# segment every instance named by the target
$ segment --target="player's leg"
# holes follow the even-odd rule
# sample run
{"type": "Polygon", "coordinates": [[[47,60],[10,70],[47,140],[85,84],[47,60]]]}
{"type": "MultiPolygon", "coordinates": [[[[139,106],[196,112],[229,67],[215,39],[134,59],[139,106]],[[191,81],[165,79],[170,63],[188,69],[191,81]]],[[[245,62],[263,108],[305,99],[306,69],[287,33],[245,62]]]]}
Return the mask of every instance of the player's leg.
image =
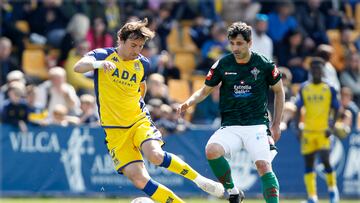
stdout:
{"type": "Polygon", "coordinates": [[[152,124],[148,119],[144,119],[138,127],[137,125],[136,131],[134,137],[134,141],[135,145],[140,149],[148,160],[155,165],[157,165],[166,168],[170,171],[180,175],[192,181],[203,190],[210,194],[219,197],[223,197],[224,189],[221,184],[206,178],[202,176],[190,166],[176,155],[166,152],[161,148],[162,142],[161,134],[152,124]]]}
{"type": "Polygon", "coordinates": [[[177,203],[184,203],[184,201],[182,200],[175,194],[169,189],[163,185],[158,183],[151,179],[145,167],[143,162],[137,162],[129,164],[122,169],[122,173],[132,182],[135,187],[142,190],[150,197],[154,200],[155,200],[161,203],[166,203],[170,202],[177,203]]]}
{"type": "Polygon", "coordinates": [[[154,140],[147,140],[142,145],[142,149],[143,153],[148,160],[155,165],[157,165],[166,168],[170,171],[180,175],[192,181],[199,187],[206,192],[217,197],[222,197],[224,193],[224,189],[221,184],[206,178],[201,175],[196,171],[189,165],[177,156],[173,154],[163,151],[158,141],[154,140]]]}
{"type": "Polygon", "coordinates": [[[309,154],[303,155],[305,163],[305,169],[304,178],[304,182],[308,197],[308,201],[309,203],[318,201],[317,193],[316,174],[314,167],[315,157],[315,153],[313,153],[309,154]]]}
{"type": "Polygon", "coordinates": [[[231,169],[229,164],[225,157],[226,156],[230,157],[231,151],[235,151],[240,150],[241,146],[242,146],[240,138],[236,134],[232,132],[237,130],[232,127],[222,127],[213,134],[209,140],[206,147],[206,156],[208,160],[210,166],[214,174],[217,178],[223,185],[229,194],[229,201],[232,203],[236,203],[241,202],[244,198],[243,192],[238,190],[234,183],[231,173],[231,169]]]}
{"type": "Polygon", "coordinates": [[[270,149],[270,145],[268,136],[270,132],[266,125],[257,125],[253,126],[242,126],[242,135],[244,141],[244,145],[254,163],[255,163],[258,173],[261,179],[263,196],[266,202],[267,203],[279,203],[279,183],[277,178],[274,172],[273,172],[271,163],[274,157],[270,149]]]}
{"type": "Polygon", "coordinates": [[[116,170],[121,174],[125,174],[133,183],[137,188],[141,189],[153,199],[163,203],[171,202],[167,200],[173,200],[172,202],[184,203],[184,202],[171,191],[164,186],[155,182],[151,180],[147,172],[143,163],[143,158],[139,149],[133,145],[133,138],[132,133],[133,127],[128,129],[105,129],[106,138],[107,146],[113,161],[116,170]]]}
{"type": "Polygon", "coordinates": [[[324,170],[326,178],[326,182],[328,187],[330,203],[335,203],[339,202],[339,195],[337,186],[336,181],[336,172],[334,171],[333,170],[329,160],[330,156],[330,151],[328,150],[321,150],[319,153],[323,164],[325,168],[324,170]]]}
{"type": "Polygon", "coordinates": [[[315,160],[315,155],[317,151],[319,148],[319,143],[317,139],[322,134],[309,132],[304,131],[301,138],[301,152],[304,158],[305,164],[304,182],[308,197],[308,203],[313,203],[318,201],[316,181],[316,174],[314,166],[315,160]]]}

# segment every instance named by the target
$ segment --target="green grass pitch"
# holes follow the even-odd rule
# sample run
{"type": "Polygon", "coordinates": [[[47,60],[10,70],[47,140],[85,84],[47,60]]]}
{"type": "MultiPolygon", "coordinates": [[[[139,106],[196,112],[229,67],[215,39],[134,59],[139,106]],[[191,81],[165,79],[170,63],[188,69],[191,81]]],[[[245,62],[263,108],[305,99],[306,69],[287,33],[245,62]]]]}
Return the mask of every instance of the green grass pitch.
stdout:
{"type": "MultiPolygon", "coordinates": [[[[0,203],[130,203],[131,199],[116,199],[88,198],[56,198],[58,199],[52,198],[5,198],[1,199],[0,197],[0,203]]],[[[183,200],[187,203],[225,203],[228,201],[223,200],[207,199],[191,198],[193,199],[185,199],[183,200]]],[[[297,199],[283,199],[279,202],[284,203],[299,203],[303,200],[297,199]]],[[[246,203],[263,203],[265,202],[261,199],[247,199],[243,202],[246,203]]],[[[344,203],[354,203],[359,201],[357,200],[342,200],[339,202],[344,203]]],[[[328,200],[322,200],[318,203],[328,203],[328,200]]]]}

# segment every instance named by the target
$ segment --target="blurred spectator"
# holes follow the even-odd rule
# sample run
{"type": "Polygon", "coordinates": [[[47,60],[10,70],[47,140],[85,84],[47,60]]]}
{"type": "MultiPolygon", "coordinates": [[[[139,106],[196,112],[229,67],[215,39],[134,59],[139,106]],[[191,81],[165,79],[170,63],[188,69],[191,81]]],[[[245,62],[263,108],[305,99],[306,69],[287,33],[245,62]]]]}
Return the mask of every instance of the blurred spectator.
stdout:
{"type": "Polygon", "coordinates": [[[89,19],[88,17],[82,14],[75,14],[71,19],[67,26],[66,31],[66,33],[62,40],[60,48],[61,51],[59,59],[59,64],[64,64],[70,50],[75,46],[75,42],[82,41],[80,40],[86,39],[86,35],[89,29],[90,24],[89,19]]]}
{"type": "Polygon", "coordinates": [[[166,84],[165,83],[165,77],[160,74],[156,73],[149,75],[147,82],[147,93],[145,96],[145,101],[147,104],[149,100],[155,98],[159,99],[163,102],[161,103],[169,104],[168,92],[168,88],[166,84]]]}
{"type": "Polygon", "coordinates": [[[331,56],[333,53],[333,48],[329,45],[323,44],[319,46],[318,47],[316,51],[316,56],[320,57],[320,58],[324,59],[325,63],[324,69],[323,72],[323,76],[322,81],[326,82],[327,83],[331,86],[334,87],[338,94],[339,92],[340,94],[340,82],[335,68],[330,61],[331,56]]]}
{"type": "Polygon", "coordinates": [[[33,85],[28,85],[26,88],[26,99],[29,109],[29,114],[28,116],[29,122],[37,124],[39,124],[48,117],[48,112],[36,107],[35,105],[36,93],[36,87],[33,85]]]}
{"type": "Polygon", "coordinates": [[[69,1],[65,0],[63,3],[62,9],[66,17],[69,19],[76,14],[79,13],[86,15],[88,17],[92,17],[90,16],[91,12],[91,8],[89,6],[89,2],[85,0],[73,0],[69,1]]]}
{"type": "Polygon", "coordinates": [[[83,94],[80,98],[81,105],[80,106],[82,113],[81,111],[80,118],[80,124],[87,124],[91,126],[99,126],[99,119],[98,114],[96,111],[95,101],[95,97],[89,94],[83,94]]]}
{"type": "Polygon", "coordinates": [[[194,18],[194,23],[191,28],[190,31],[190,35],[193,41],[196,45],[198,49],[202,49],[201,48],[206,41],[210,38],[210,22],[204,18],[205,17],[201,15],[197,15],[195,19],[194,18]]]}
{"type": "Polygon", "coordinates": [[[352,92],[354,97],[354,101],[357,105],[359,108],[360,104],[360,57],[359,53],[353,53],[349,59],[347,68],[341,73],[340,77],[340,81],[342,85],[350,88],[352,92]]]}
{"type": "Polygon", "coordinates": [[[321,0],[307,0],[306,3],[301,5],[297,7],[296,11],[295,11],[299,25],[304,33],[305,37],[305,43],[310,44],[312,45],[308,45],[313,47],[316,45],[323,44],[327,44],[330,42],[329,41],[326,34],[326,23],[324,15],[323,15],[319,9],[320,8],[321,0]]]}
{"type": "Polygon", "coordinates": [[[308,54],[303,46],[303,38],[302,33],[298,30],[289,30],[284,37],[283,41],[280,45],[275,47],[275,55],[278,61],[278,65],[288,67],[291,72],[293,77],[292,80],[293,83],[301,83],[307,80],[308,76],[308,73],[303,64],[305,58],[308,54]]]}
{"type": "Polygon", "coordinates": [[[161,117],[162,113],[161,112],[161,105],[163,105],[163,103],[161,99],[155,98],[151,98],[147,103],[147,107],[150,113],[151,118],[154,122],[158,121],[161,117]]]}
{"type": "Polygon", "coordinates": [[[57,125],[65,127],[69,125],[76,125],[80,123],[79,118],[73,116],[69,116],[68,114],[68,110],[65,105],[60,104],[56,104],[54,107],[53,112],[52,112],[50,117],[47,119],[41,122],[41,125],[57,125]]]}
{"type": "Polygon", "coordinates": [[[357,127],[358,121],[359,107],[354,103],[353,98],[353,94],[350,88],[346,87],[342,87],[344,88],[341,88],[341,104],[344,108],[345,109],[350,111],[352,116],[351,128],[351,129],[353,132],[358,130],[358,125],[357,127]]]}
{"type": "Polygon", "coordinates": [[[65,34],[65,28],[69,20],[65,14],[63,9],[61,8],[63,1],[61,0],[44,0],[39,2],[36,9],[30,11],[27,17],[27,21],[29,22],[30,28],[32,33],[36,33],[45,37],[46,37],[47,41],[50,45],[59,46],[62,38],[65,34]]]}
{"type": "Polygon", "coordinates": [[[173,23],[173,19],[171,17],[171,6],[169,6],[169,4],[162,3],[158,12],[158,16],[155,19],[156,28],[156,32],[160,39],[160,43],[159,50],[167,50],[167,37],[169,34],[174,25],[173,23]]]}
{"type": "Polygon", "coordinates": [[[339,72],[343,71],[346,65],[344,61],[352,55],[350,54],[356,53],[357,51],[352,35],[353,32],[350,27],[346,26],[340,29],[340,41],[336,42],[332,42],[332,45],[334,49],[334,52],[332,56],[331,61],[335,67],[338,72],[339,72]]]}
{"type": "Polygon", "coordinates": [[[26,83],[25,77],[23,73],[22,72],[18,70],[14,70],[7,74],[6,79],[7,83],[1,86],[0,89],[0,113],[3,106],[2,105],[7,98],[8,100],[8,92],[7,94],[9,87],[10,83],[15,81],[23,83],[24,86],[26,83]]]}
{"type": "Polygon", "coordinates": [[[212,28],[211,29],[211,34],[212,38],[206,41],[201,49],[202,62],[200,64],[197,68],[198,71],[202,71],[206,73],[208,72],[208,67],[211,67],[213,63],[217,60],[222,56],[228,53],[230,53],[229,48],[229,43],[227,37],[227,30],[223,25],[219,24],[214,24],[212,28]]]}
{"type": "Polygon", "coordinates": [[[267,33],[271,39],[272,39],[274,44],[280,43],[283,39],[286,33],[290,30],[297,28],[298,24],[296,20],[292,15],[293,13],[294,7],[293,3],[289,0],[285,0],[283,1],[278,3],[277,7],[275,12],[271,12],[268,16],[269,20],[268,21],[268,31],[267,33]]]}
{"type": "MultiPolygon", "coordinates": [[[[219,16],[220,10],[216,10],[215,5],[215,0],[208,0],[206,1],[199,1],[198,3],[198,7],[199,5],[198,11],[201,16],[204,16],[204,18],[208,19],[212,22],[217,22],[221,21],[221,17],[219,16]]],[[[218,1],[217,3],[219,3],[218,1]]]]}
{"type": "Polygon", "coordinates": [[[213,124],[216,119],[220,117],[220,111],[218,107],[219,105],[219,87],[216,87],[209,97],[207,97],[201,102],[196,105],[193,114],[192,113],[191,123],[196,124],[213,124]]]}
{"type": "Polygon", "coordinates": [[[9,99],[5,101],[3,105],[2,118],[2,122],[5,123],[11,124],[19,127],[23,132],[27,131],[26,124],[28,120],[28,114],[29,110],[28,106],[26,102],[23,98],[25,94],[25,87],[23,83],[16,81],[12,81],[9,85],[8,95],[9,99]]]}
{"type": "Polygon", "coordinates": [[[244,22],[248,24],[253,24],[255,20],[255,15],[260,12],[261,6],[258,2],[257,2],[250,0],[241,0],[237,1],[231,0],[223,0],[222,7],[223,5],[222,13],[221,17],[222,16],[223,20],[227,22],[227,23],[231,23],[235,22],[240,21],[244,22]]]}
{"type": "Polygon", "coordinates": [[[54,67],[49,70],[49,79],[38,86],[36,90],[36,94],[35,107],[42,109],[47,109],[49,113],[49,116],[51,116],[53,112],[56,105],[59,104],[64,105],[71,115],[77,115],[79,112],[80,102],[78,97],[73,86],[72,86],[66,82],[66,73],[64,69],[60,67],[54,67]]]}
{"type": "Polygon", "coordinates": [[[263,55],[269,59],[273,59],[273,43],[271,39],[266,33],[268,29],[268,16],[264,14],[257,14],[256,17],[255,23],[254,30],[252,33],[252,42],[251,49],[256,52],[263,55]]]}
{"type": "Polygon", "coordinates": [[[171,55],[166,51],[162,51],[159,57],[158,58],[157,64],[154,71],[156,73],[158,73],[164,76],[165,80],[165,84],[167,84],[167,81],[170,79],[180,79],[180,71],[174,64],[171,55]]]}
{"type": "Polygon", "coordinates": [[[108,27],[107,25],[109,33],[116,33],[118,29],[120,26],[120,16],[120,8],[116,0],[106,0],[105,3],[104,7],[99,7],[104,10],[105,13],[104,14],[108,27]]]}
{"type": "Polygon", "coordinates": [[[172,133],[176,132],[177,127],[177,123],[172,120],[171,120],[173,112],[172,108],[168,105],[167,104],[163,104],[160,106],[160,110],[161,114],[160,117],[155,123],[156,127],[161,131],[162,135],[166,136],[167,135],[170,133],[172,133]]]}
{"type": "Polygon", "coordinates": [[[93,21],[93,25],[92,26],[88,32],[86,38],[87,40],[90,44],[90,50],[93,50],[97,48],[107,47],[111,47],[114,45],[112,36],[108,33],[107,32],[107,24],[106,20],[100,17],[96,17],[93,21]]]}
{"type": "Polygon", "coordinates": [[[73,68],[76,62],[82,58],[90,49],[89,48],[89,42],[84,39],[76,43],[76,44],[75,48],[70,51],[66,60],[64,67],[66,71],[67,80],[80,94],[83,93],[89,93],[93,92],[94,83],[93,79],[92,79],[88,77],[83,74],[77,73],[73,70],[73,68]]]}
{"type": "Polygon", "coordinates": [[[0,75],[0,86],[6,83],[6,77],[9,72],[20,69],[18,65],[16,60],[12,57],[11,56],[12,48],[12,44],[10,40],[8,38],[4,37],[0,37],[0,64],[1,70],[0,75]]]}

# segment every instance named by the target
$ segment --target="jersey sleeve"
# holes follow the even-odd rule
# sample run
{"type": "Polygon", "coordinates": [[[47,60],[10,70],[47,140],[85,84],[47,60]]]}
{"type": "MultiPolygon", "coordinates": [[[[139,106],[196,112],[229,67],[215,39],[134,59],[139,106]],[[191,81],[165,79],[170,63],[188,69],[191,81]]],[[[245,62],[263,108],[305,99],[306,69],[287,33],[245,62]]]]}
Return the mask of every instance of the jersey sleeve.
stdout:
{"type": "Polygon", "coordinates": [[[150,63],[148,59],[146,57],[142,56],[140,59],[141,64],[142,63],[144,70],[144,74],[141,80],[141,82],[145,81],[146,80],[148,75],[150,71],[150,63]]]}
{"type": "Polygon", "coordinates": [[[104,60],[109,54],[108,50],[101,48],[97,49],[96,49],[89,52],[84,55],[87,56],[88,56],[93,58],[98,61],[99,60],[104,60]]]}
{"type": "Polygon", "coordinates": [[[205,84],[205,85],[213,87],[217,85],[221,82],[222,76],[221,78],[221,73],[219,69],[220,65],[219,65],[220,60],[219,60],[215,62],[209,71],[206,77],[205,84]]]}
{"type": "Polygon", "coordinates": [[[273,62],[268,62],[267,65],[267,76],[266,74],[268,84],[272,86],[273,85],[275,84],[281,79],[282,75],[280,71],[277,67],[273,62]]]}
{"type": "Polygon", "coordinates": [[[339,100],[338,102],[336,91],[334,87],[330,86],[331,96],[331,107],[335,109],[339,109],[340,105],[339,100]]]}

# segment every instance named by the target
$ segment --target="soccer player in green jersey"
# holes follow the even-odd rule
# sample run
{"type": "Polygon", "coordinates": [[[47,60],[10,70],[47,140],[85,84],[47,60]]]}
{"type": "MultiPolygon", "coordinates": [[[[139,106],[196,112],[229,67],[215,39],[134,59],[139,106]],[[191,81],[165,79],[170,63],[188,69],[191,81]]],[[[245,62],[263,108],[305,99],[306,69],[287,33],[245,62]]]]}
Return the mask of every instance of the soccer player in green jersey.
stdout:
{"type": "Polygon", "coordinates": [[[271,152],[270,148],[269,139],[273,138],[276,142],[280,137],[280,122],[283,110],[284,102],[284,92],[280,72],[274,64],[265,57],[250,50],[251,44],[251,27],[242,22],[235,22],[228,29],[228,38],[230,42],[232,54],[227,55],[215,62],[208,73],[204,86],[198,90],[189,98],[185,102],[181,104],[177,110],[179,114],[187,109],[191,106],[201,101],[209,95],[217,85],[221,83],[220,94],[221,128],[214,133],[209,140],[206,147],[206,155],[210,165],[215,175],[224,186],[229,194],[229,203],[241,203],[244,197],[243,192],[238,190],[234,185],[229,164],[226,158],[231,158],[231,155],[242,148],[246,149],[255,165],[261,178],[263,196],[267,203],[279,203],[279,184],[276,176],[272,170],[271,162],[274,157],[271,152]],[[275,109],[270,123],[267,109],[268,91],[270,87],[275,92],[275,109]]]}

